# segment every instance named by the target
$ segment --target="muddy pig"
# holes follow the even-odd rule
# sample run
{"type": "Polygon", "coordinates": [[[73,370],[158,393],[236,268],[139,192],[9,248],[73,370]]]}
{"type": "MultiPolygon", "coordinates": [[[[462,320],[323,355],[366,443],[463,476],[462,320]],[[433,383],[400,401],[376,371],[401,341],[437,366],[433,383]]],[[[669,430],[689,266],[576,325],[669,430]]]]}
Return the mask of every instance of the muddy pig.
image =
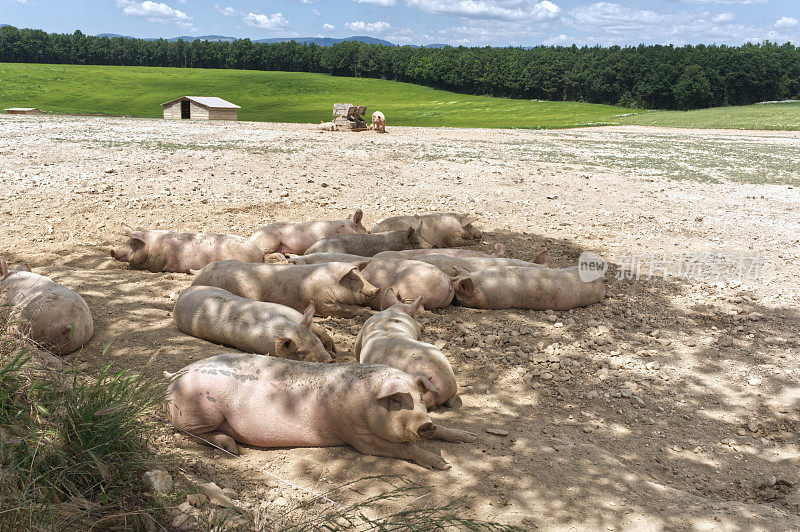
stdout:
{"type": "Polygon", "coordinates": [[[312,322],[315,309],[313,303],[306,309],[305,314],[283,305],[246,299],[219,288],[203,286],[192,286],[182,292],[176,302],[173,315],[177,327],[183,332],[215,343],[228,345],[249,353],[267,354],[289,359],[316,362],[330,362],[331,358],[328,352],[336,353],[333,341],[323,328],[312,322]]]}
{"type": "Polygon", "coordinates": [[[381,365],[337,364],[321,364],[295,361],[253,354],[225,353],[196,362],[179,371],[167,390],[167,410],[172,423],[235,454],[239,452],[237,443],[263,447],[320,447],[350,445],[361,453],[410,460],[426,468],[445,469],[449,466],[441,457],[417,446],[413,443],[430,437],[453,442],[474,442],[475,435],[461,430],[446,428],[433,423],[422,401],[422,395],[433,385],[422,376],[412,376],[396,369],[381,365]]]}
{"type": "Polygon", "coordinates": [[[56,354],[68,354],[78,349],[90,339],[93,333],[93,320],[89,309],[84,299],[78,294],[46,277],[30,272],[27,268],[22,270],[10,270],[4,258],[0,256],[0,315],[9,325],[10,332],[26,337],[38,345],[56,354]]]}
{"type": "Polygon", "coordinates": [[[414,249],[395,251],[387,251],[376,254],[374,258],[392,258],[414,260],[418,257],[428,255],[444,255],[453,257],[474,258],[497,258],[501,256],[505,253],[505,246],[499,243],[494,245],[496,247],[492,255],[477,251],[455,248],[432,248],[414,249]]]}
{"type": "Polygon", "coordinates": [[[481,239],[482,233],[471,225],[475,219],[466,214],[448,213],[436,213],[424,215],[396,216],[385,219],[376,225],[371,232],[379,232],[397,230],[403,230],[409,227],[416,227],[422,225],[421,238],[435,248],[450,248],[465,245],[470,245],[481,239]]]}
{"type": "Polygon", "coordinates": [[[384,364],[410,374],[425,376],[434,386],[423,394],[423,401],[428,408],[451,402],[457,395],[458,388],[453,370],[445,355],[434,345],[420,341],[420,327],[414,318],[424,309],[421,296],[412,304],[403,304],[395,296],[390,287],[381,297],[382,305],[385,309],[367,320],[362,327],[356,339],[354,353],[361,364],[384,364]]]}
{"type": "Polygon", "coordinates": [[[264,255],[260,248],[252,242],[242,237],[219,234],[204,234],[182,233],[160,230],[135,230],[125,224],[121,225],[130,240],[123,246],[112,250],[110,255],[116,260],[129,263],[132,268],[156,272],[169,272],[188,273],[192,269],[196,270],[212,262],[222,260],[238,260],[246,262],[263,263],[264,255]]]}
{"type": "MultiPolygon", "coordinates": [[[[391,287],[400,301],[410,303],[422,295],[425,308],[430,309],[446,307],[451,303],[454,295],[454,287],[453,278],[445,274],[437,267],[420,261],[389,259],[373,259],[362,270],[363,275],[370,283],[383,291],[391,287]]],[[[371,304],[372,308],[380,310],[379,297],[372,300],[371,304]]]]}
{"type": "Polygon", "coordinates": [[[292,264],[315,264],[331,262],[344,262],[354,264],[359,264],[369,262],[372,257],[365,257],[357,255],[342,253],[331,253],[319,252],[306,255],[293,255],[289,257],[288,262],[292,264]]]}
{"type": "Polygon", "coordinates": [[[427,263],[435,266],[441,270],[447,275],[454,277],[463,274],[493,267],[498,266],[539,267],[546,267],[546,252],[542,252],[535,258],[533,262],[528,262],[516,259],[497,257],[459,257],[437,254],[423,255],[415,258],[414,260],[427,263]]]}
{"type": "Polygon", "coordinates": [[[522,308],[540,310],[563,310],[590,305],[603,299],[605,290],[603,278],[590,282],[585,282],[580,279],[577,266],[562,269],[519,267],[493,267],[458,277],[455,286],[455,297],[459,305],[477,308],[493,309],[522,308]]]}
{"type": "Polygon", "coordinates": [[[325,238],[317,242],[306,250],[306,254],[323,252],[330,253],[343,253],[371,257],[380,252],[403,250],[418,248],[423,244],[420,238],[420,230],[410,227],[404,230],[392,231],[369,234],[342,234],[325,238]]]}
{"type": "Polygon", "coordinates": [[[299,223],[276,223],[261,227],[249,238],[255,243],[268,255],[273,253],[294,254],[303,254],[314,243],[326,237],[341,234],[367,233],[366,228],[361,224],[363,213],[359,208],[345,220],[335,221],[323,221],[299,223]]]}
{"type": "Polygon", "coordinates": [[[326,263],[306,265],[256,264],[234,261],[220,261],[208,265],[197,273],[192,286],[216,286],[239,296],[256,301],[263,301],[281,304],[302,312],[313,302],[318,316],[350,317],[371,315],[372,311],[364,307],[379,290],[365,279],[356,265],[344,263],[326,263]]]}

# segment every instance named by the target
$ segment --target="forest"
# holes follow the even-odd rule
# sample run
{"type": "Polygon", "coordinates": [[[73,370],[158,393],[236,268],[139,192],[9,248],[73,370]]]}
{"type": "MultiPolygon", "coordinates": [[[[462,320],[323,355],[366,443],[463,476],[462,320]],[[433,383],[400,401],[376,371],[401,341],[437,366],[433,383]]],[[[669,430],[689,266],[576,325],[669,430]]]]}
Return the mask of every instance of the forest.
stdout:
{"type": "Polygon", "coordinates": [[[498,97],[607,104],[631,108],[683,110],[800,98],[800,48],[790,43],[749,43],[738,46],[717,45],[572,46],[537,46],[532,48],[387,46],[350,41],[327,47],[293,42],[255,43],[246,38],[232,42],[147,40],[130,38],[89,36],[77,31],[72,34],[47,33],[41,30],[2,26],[0,30],[0,62],[93,65],[114,65],[230,69],[323,73],[338,76],[373,78],[407,82],[460,93],[498,97]]]}

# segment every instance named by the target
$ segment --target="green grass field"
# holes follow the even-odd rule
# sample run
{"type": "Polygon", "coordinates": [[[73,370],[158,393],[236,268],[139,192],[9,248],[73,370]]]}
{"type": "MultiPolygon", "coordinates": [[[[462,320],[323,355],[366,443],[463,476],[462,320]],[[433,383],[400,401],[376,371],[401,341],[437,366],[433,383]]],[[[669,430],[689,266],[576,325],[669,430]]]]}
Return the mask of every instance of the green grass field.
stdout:
{"type": "Polygon", "coordinates": [[[667,127],[796,130],[800,129],[800,104],[775,104],[717,108],[692,111],[636,111],[614,106],[569,102],[549,102],[470,96],[409,84],[382,80],[336,77],[321,74],[228,70],[0,63],[0,107],[36,107],[50,113],[120,115],[146,117],[162,117],[160,104],[183,95],[218,96],[240,105],[239,120],[306,123],[329,119],[333,102],[345,102],[368,105],[368,114],[375,110],[384,111],[391,125],[508,128],[559,128],[611,124],[649,125],[667,127]]]}
{"type": "Polygon", "coordinates": [[[0,63],[0,103],[2,107],[35,107],[50,113],[91,113],[147,117],[162,117],[160,104],[184,95],[218,96],[241,106],[239,120],[308,123],[331,119],[332,103],[343,102],[368,105],[368,116],[374,110],[384,111],[391,125],[510,128],[558,128],[613,123],[617,115],[631,112],[621,107],[569,102],[548,102],[505,99],[463,95],[410,84],[380,80],[337,77],[319,74],[229,70],[24,64],[0,63]]]}
{"type": "Polygon", "coordinates": [[[685,128],[722,129],[775,130],[800,130],[800,101],[790,103],[776,103],[730,107],[722,107],[689,111],[649,111],[630,116],[621,117],[615,121],[625,124],[636,125],[685,128]]]}

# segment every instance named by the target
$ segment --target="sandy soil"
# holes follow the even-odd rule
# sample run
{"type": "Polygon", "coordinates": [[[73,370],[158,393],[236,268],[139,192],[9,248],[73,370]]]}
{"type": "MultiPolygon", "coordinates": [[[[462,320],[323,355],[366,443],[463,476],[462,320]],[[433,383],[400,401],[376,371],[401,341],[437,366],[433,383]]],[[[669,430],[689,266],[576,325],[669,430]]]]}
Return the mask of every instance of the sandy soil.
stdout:
{"type": "MultiPolygon", "coordinates": [[[[92,372],[110,362],[125,368],[173,371],[224,349],[178,332],[170,316],[175,296],[192,281],[188,275],[135,272],[109,258],[109,248],[121,240],[118,222],[146,227],[249,235],[256,227],[273,221],[339,218],[361,206],[368,227],[390,214],[456,210],[476,212],[487,238],[481,249],[503,241],[509,256],[528,259],[546,249],[554,266],[572,265],[583,250],[593,250],[612,262],[605,302],[569,312],[484,311],[454,307],[425,314],[425,341],[442,340],[463,389],[463,407],[434,413],[435,420],[479,434],[475,444],[425,443],[452,464],[450,471],[432,472],[401,461],[362,455],[349,448],[244,450],[243,458],[301,486],[323,492],[348,505],[381,488],[379,481],[368,481],[361,491],[334,488],[367,475],[392,474],[430,486],[430,498],[397,501],[385,509],[453,503],[461,515],[540,529],[800,529],[799,369],[796,360],[800,347],[800,286],[795,279],[800,240],[800,133],[671,130],[629,127],[550,131],[389,128],[389,133],[321,133],[309,126],[250,123],[191,123],[119,118],[1,117],[0,130],[0,250],[13,264],[22,262],[83,294],[94,314],[96,335],[84,349],[68,358],[92,372]],[[764,262],[757,279],[620,280],[614,275],[626,255],[655,253],[674,264],[680,253],[710,253],[761,253],[764,262]]],[[[153,439],[159,452],[176,452],[178,465],[198,478],[237,490],[247,518],[263,523],[296,521],[299,512],[282,515],[308,495],[271,478],[246,463],[218,454],[164,427],[153,439]]],[[[352,345],[362,319],[321,319],[341,348],[340,361],[352,362],[352,345]]]]}

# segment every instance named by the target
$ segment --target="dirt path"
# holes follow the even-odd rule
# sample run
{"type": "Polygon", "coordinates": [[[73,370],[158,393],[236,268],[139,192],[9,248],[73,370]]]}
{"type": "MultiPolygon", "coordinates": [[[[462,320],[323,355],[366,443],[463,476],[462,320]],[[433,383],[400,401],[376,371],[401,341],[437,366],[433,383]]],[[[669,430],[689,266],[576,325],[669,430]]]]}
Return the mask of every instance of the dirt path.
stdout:
{"type": "MultiPolygon", "coordinates": [[[[476,444],[425,444],[453,464],[448,472],[430,472],[401,461],[361,455],[349,448],[268,450],[246,449],[243,457],[305,487],[324,491],[370,474],[398,474],[431,487],[433,495],[414,504],[455,504],[462,515],[545,529],[800,528],[798,420],[800,329],[800,287],[796,277],[800,246],[800,133],[671,130],[631,127],[546,131],[391,128],[388,135],[320,132],[295,125],[251,123],[192,123],[120,118],[1,117],[0,126],[0,251],[13,263],[22,262],[83,294],[95,314],[96,336],[73,359],[93,371],[109,362],[125,367],[173,371],[222,349],[178,332],[170,318],[175,295],[191,283],[189,276],[131,271],[110,259],[109,248],[121,239],[117,224],[249,235],[257,226],[274,221],[343,217],[357,206],[364,209],[367,228],[389,214],[458,210],[478,213],[487,251],[494,242],[505,242],[508,256],[530,259],[546,248],[554,266],[572,265],[583,250],[593,250],[612,262],[607,298],[602,304],[569,312],[483,311],[454,307],[425,314],[425,341],[443,340],[463,389],[463,407],[434,414],[435,420],[478,433],[476,444]],[[613,273],[633,255],[653,254],[673,267],[679,257],[713,261],[706,253],[764,258],[757,279],[712,279],[707,267],[705,280],[617,279],[613,273]]],[[[165,429],[155,438],[158,448],[177,452],[183,466],[199,477],[238,490],[241,502],[267,522],[306,497],[240,462],[226,458],[165,429]]],[[[324,319],[348,362],[362,320],[324,319]]],[[[364,495],[343,489],[331,495],[344,504],[360,500],[364,495]]]]}

